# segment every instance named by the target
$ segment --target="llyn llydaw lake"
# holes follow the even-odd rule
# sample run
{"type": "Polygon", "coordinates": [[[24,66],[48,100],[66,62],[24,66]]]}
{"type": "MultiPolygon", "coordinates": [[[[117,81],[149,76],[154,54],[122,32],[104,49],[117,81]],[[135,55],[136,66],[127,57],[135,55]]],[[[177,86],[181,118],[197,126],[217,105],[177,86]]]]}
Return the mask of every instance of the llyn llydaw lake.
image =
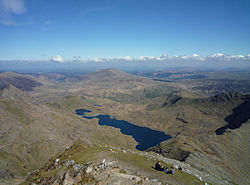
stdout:
{"type": "Polygon", "coordinates": [[[131,135],[138,143],[138,144],[135,149],[142,150],[140,151],[145,150],[158,144],[161,142],[171,138],[171,136],[167,135],[163,132],[155,130],[150,129],[150,128],[138,126],[130,123],[124,120],[118,120],[115,118],[111,118],[111,116],[109,115],[104,115],[100,114],[95,116],[87,116],[84,114],[88,112],[92,112],[92,111],[85,109],[77,109],[75,111],[77,115],[83,116],[83,118],[90,119],[96,118],[98,119],[98,123],[99,125],[103,125],[110,126],[115,128],[119,128],[122,134],[129,135],[131,135]]]}

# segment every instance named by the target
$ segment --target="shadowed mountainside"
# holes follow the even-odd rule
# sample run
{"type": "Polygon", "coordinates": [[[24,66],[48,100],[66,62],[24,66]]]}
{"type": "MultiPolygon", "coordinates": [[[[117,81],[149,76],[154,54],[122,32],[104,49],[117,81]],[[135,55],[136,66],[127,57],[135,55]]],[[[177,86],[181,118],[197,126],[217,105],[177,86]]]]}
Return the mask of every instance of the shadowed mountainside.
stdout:
{"type": "Polygon", "coordinates": [[[1,78],[0,80],[0,90],[2,90],[7,87],[8,87],[9,84],[3,80],[1,78]]]}
{"type": "Polygon", "coordinates": [[[4,80],[5,81],[19,89],[26,91],[32,91],[34,87],[42,86],[42,83],[38,82],[39,81],[34,80],[34,77],[26,75],[22,75],[17,73],[9,72],[5,72],[0,74],[0,79],[4,80]]]}
{"type": "Polygon", "coordinates": [[[168,141],[163,142],[156,146],[149,149],[148,151],[153,151],[168,157],[187,162],[200,169],[212,173],[220,174],[227,179],[231,179],[236,178],[236,182],[243,184],[247,184],[247,180],[246,170],[249,165],[245,165],[247,161],[246,156],[248,155],[250,148],[246,146],[249,140],[246,134],[249,127],[242,128],[242,123],[249,122],[250,106],[249,102],[250,96],[239,93],[223,93],[212,97],[204,98],[189,98],[183,97],[177,93],[173,93],[165,99],[161,107],[168,112],[175,111],[177,112],[176,120],[180,123],[174,127],[178,132],[176,137],[168,141]],[[241,161],[236,155],[235,150],[239,151],[243,157],[241,161]],[[228,132],[224,132],[227,128],[235,129],[228,132]],[[225,136],[217,136],[218,132],[225,136]]]}
{"type": "Polygon", "coordinates": [[[216,130],[216,134],[219,135],[223,134],[226,130],[226,129],[231,128],[229,129],[234,129],[238,128],[249,119],[250,119],[250,99],[233,109],[233,114],[232,114],[225,118],[225,120],[228,124],[216,130]]]}

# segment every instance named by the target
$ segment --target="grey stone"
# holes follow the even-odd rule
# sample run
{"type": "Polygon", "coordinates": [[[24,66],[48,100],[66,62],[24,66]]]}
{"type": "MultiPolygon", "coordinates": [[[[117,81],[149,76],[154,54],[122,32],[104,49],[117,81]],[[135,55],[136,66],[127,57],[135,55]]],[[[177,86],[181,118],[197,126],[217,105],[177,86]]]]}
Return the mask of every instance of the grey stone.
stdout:
{"type": "Polygon", "coordinates": [[[87,167],[86,172],[87,173],[91,173],[93,171],[93,167],[89,167],[91,166],[87,167]]]}
{"type": "Polygon", "coordinates": [[[151,182],[157,182],[159,180],[155,179],[151,179],[151,182]]]}

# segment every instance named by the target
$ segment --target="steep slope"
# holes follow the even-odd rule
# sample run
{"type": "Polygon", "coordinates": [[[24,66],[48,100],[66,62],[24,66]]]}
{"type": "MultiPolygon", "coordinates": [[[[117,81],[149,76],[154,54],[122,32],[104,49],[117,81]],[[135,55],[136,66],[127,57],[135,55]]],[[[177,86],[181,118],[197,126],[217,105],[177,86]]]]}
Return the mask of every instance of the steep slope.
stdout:
{"type": "Polygon", "coordinates": [[[0,79],[0,90],[2,90],[7,87],[8,87],[9,84],[5,81],[0,79]]]}
{"type": "Polygon", "coordinates": [[[53,133],[56,127],[55,122],[52,118],[52,113],[46,107],[42,106],[30,99],[28,95],[21,91],[11,85],[7,85],[9,86],[1,90],[0,103],[0,108],[1,122],[0,126],[1,134],[0,144],[1,142],[0,151],[0,157],[1,165],[0,169],[1,179],[10,178],[17,178],[25,176],[30,171],[38,167],[61,147],[65,145],[65,144],[61,142],[69,143],[65,138],[61,137],[56,138],[62,141],[55,145],[53,143],[57,136],[57,135],[53,133]]]}
{"type": "Polygon", "coordinates": [[[241,127],[241,125],[250,119],[250,97],[247,99],[241,104],[235,108],[233,109],[233,113],[225,118],[225,120],[228,124],[224,126],[219,128],[216,130],[216,134],[219,135],[223,134],[227,129],[236,129],[241,127]]]}
{"type": "Polygon", "coordinates": [[[166,98],[162,108],[166,110],[170,115],[170,112],[174,112],[176,116],[176,120],[172,124],[169,130],[178,134],[171,140],[170,140],[148,150],[153,151],[172,158],[187,162],[198,169],[212,173],[230,181],[241,184],[248,184],[249,180],[247,174],[247,170],[250,166],[248,156],[250,149],[247,143],[249,143],[249,138],[247,134],[249,131],[248,118],[249,120],[250,109],[249,104],[250,96],[237,93],[223,93],[213,97],[205,98],[196,98],[194,99],[186,98],[173,94],[166,98]]]}
{"type": "Polygon", "coordinates": [[[96,135],[96,132],[101,132],[95,128],[94,124],[91,125],[75,116],[64,115],[58,112],[48,109],[48,107],[41,105],[29,97],[27,93],[23,92],[6,82],[1,81],[0,102],[0,182],[3,181],[8,184],[15,184],[15,180],[24,178],[27,174],[36,169],[41,167],[49,158],[63,148],[80,138],[89,141],[88,138],[92,135],[96,135]],[[14,180],[11,183],[10,180],[14,180]]]}
{"type": "Polygon", "coordinates": [[[185,185],[200,185],[206,182],[213,184],[224,184],[224,182],[217,177],[204,173],[193,168],[186,164],[157,155],[154,153],[141,152],[124,148],[109,146],[105,146],[99,145],[89,146],[78,140],[75,144],[54,156],[49,161],[44,167],[30,175],[23,184],[23,185],[35,183],[38,184],[86,184],[98,184],[102,185],[115,184],[136,184],[153,185],[160,184],[185,185]],[[153,168],[154,164],[159,160],[166,167],[174,166],[174,174],[166,173],[163,171],[158,171],[153,168]]]}
{"type": "Polygon", "coordinates": [[[246,185],[250,183],[249,172],[250,163],[249,158],[249,154],[250,150],[249,146],[250,140],[249,136],[250,128],[250,121],[243,123],[241,127],[234,130],[227,130],[223,135],[215,136],[214,135],[208,136],[204,136],[199,139],[203,144],[203,147],[207,149],[203,150],[198,150],[191,154],[185,161],[198,169],[206,171],[206,172],[221,175],[219,176],[226,179],[229,181],[239,184],[246,185]]]}
{"type": "Polygon", "coordinates": [[[5,72],[0,74],[0,79],[5,81],[19,89],[26,91],[30,91],[34,88],[42,85],[43,84],[37,81],[36,81],[34,77],[29,75],[24,75],[12,72],[5,72]]]}

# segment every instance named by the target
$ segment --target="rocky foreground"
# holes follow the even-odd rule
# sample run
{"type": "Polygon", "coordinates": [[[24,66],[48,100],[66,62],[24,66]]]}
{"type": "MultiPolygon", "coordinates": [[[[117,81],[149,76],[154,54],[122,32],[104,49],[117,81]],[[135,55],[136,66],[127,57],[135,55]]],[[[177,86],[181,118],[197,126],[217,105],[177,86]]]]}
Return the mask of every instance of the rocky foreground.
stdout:
{"type": "Polygon", "coordinates": [[[79,141],[72,146],[65,149],[65,150],[54,157],[41,169],[30,174],[26,181],[22,183],[23,185],[28,184],[36,185],[40,184],[53,185],[70,185],[77,184],[75,185],[90,184],[102,185],[117,184],[143,184],[147,185],[152,184],[171,184],[175,185],[188,184],[230,184],[230,183],[215,176],[204,173],[193,168],[189,165],[175,160],[166,158],[160,155],[154,153],[144,152],[109,146],[89,146],[79,141]],[[173,165],[175,169],[175,174],[167,174],[164,172],[153,169],[154,163],[159,160],[165,166],[169,167],[173,165]]]}

